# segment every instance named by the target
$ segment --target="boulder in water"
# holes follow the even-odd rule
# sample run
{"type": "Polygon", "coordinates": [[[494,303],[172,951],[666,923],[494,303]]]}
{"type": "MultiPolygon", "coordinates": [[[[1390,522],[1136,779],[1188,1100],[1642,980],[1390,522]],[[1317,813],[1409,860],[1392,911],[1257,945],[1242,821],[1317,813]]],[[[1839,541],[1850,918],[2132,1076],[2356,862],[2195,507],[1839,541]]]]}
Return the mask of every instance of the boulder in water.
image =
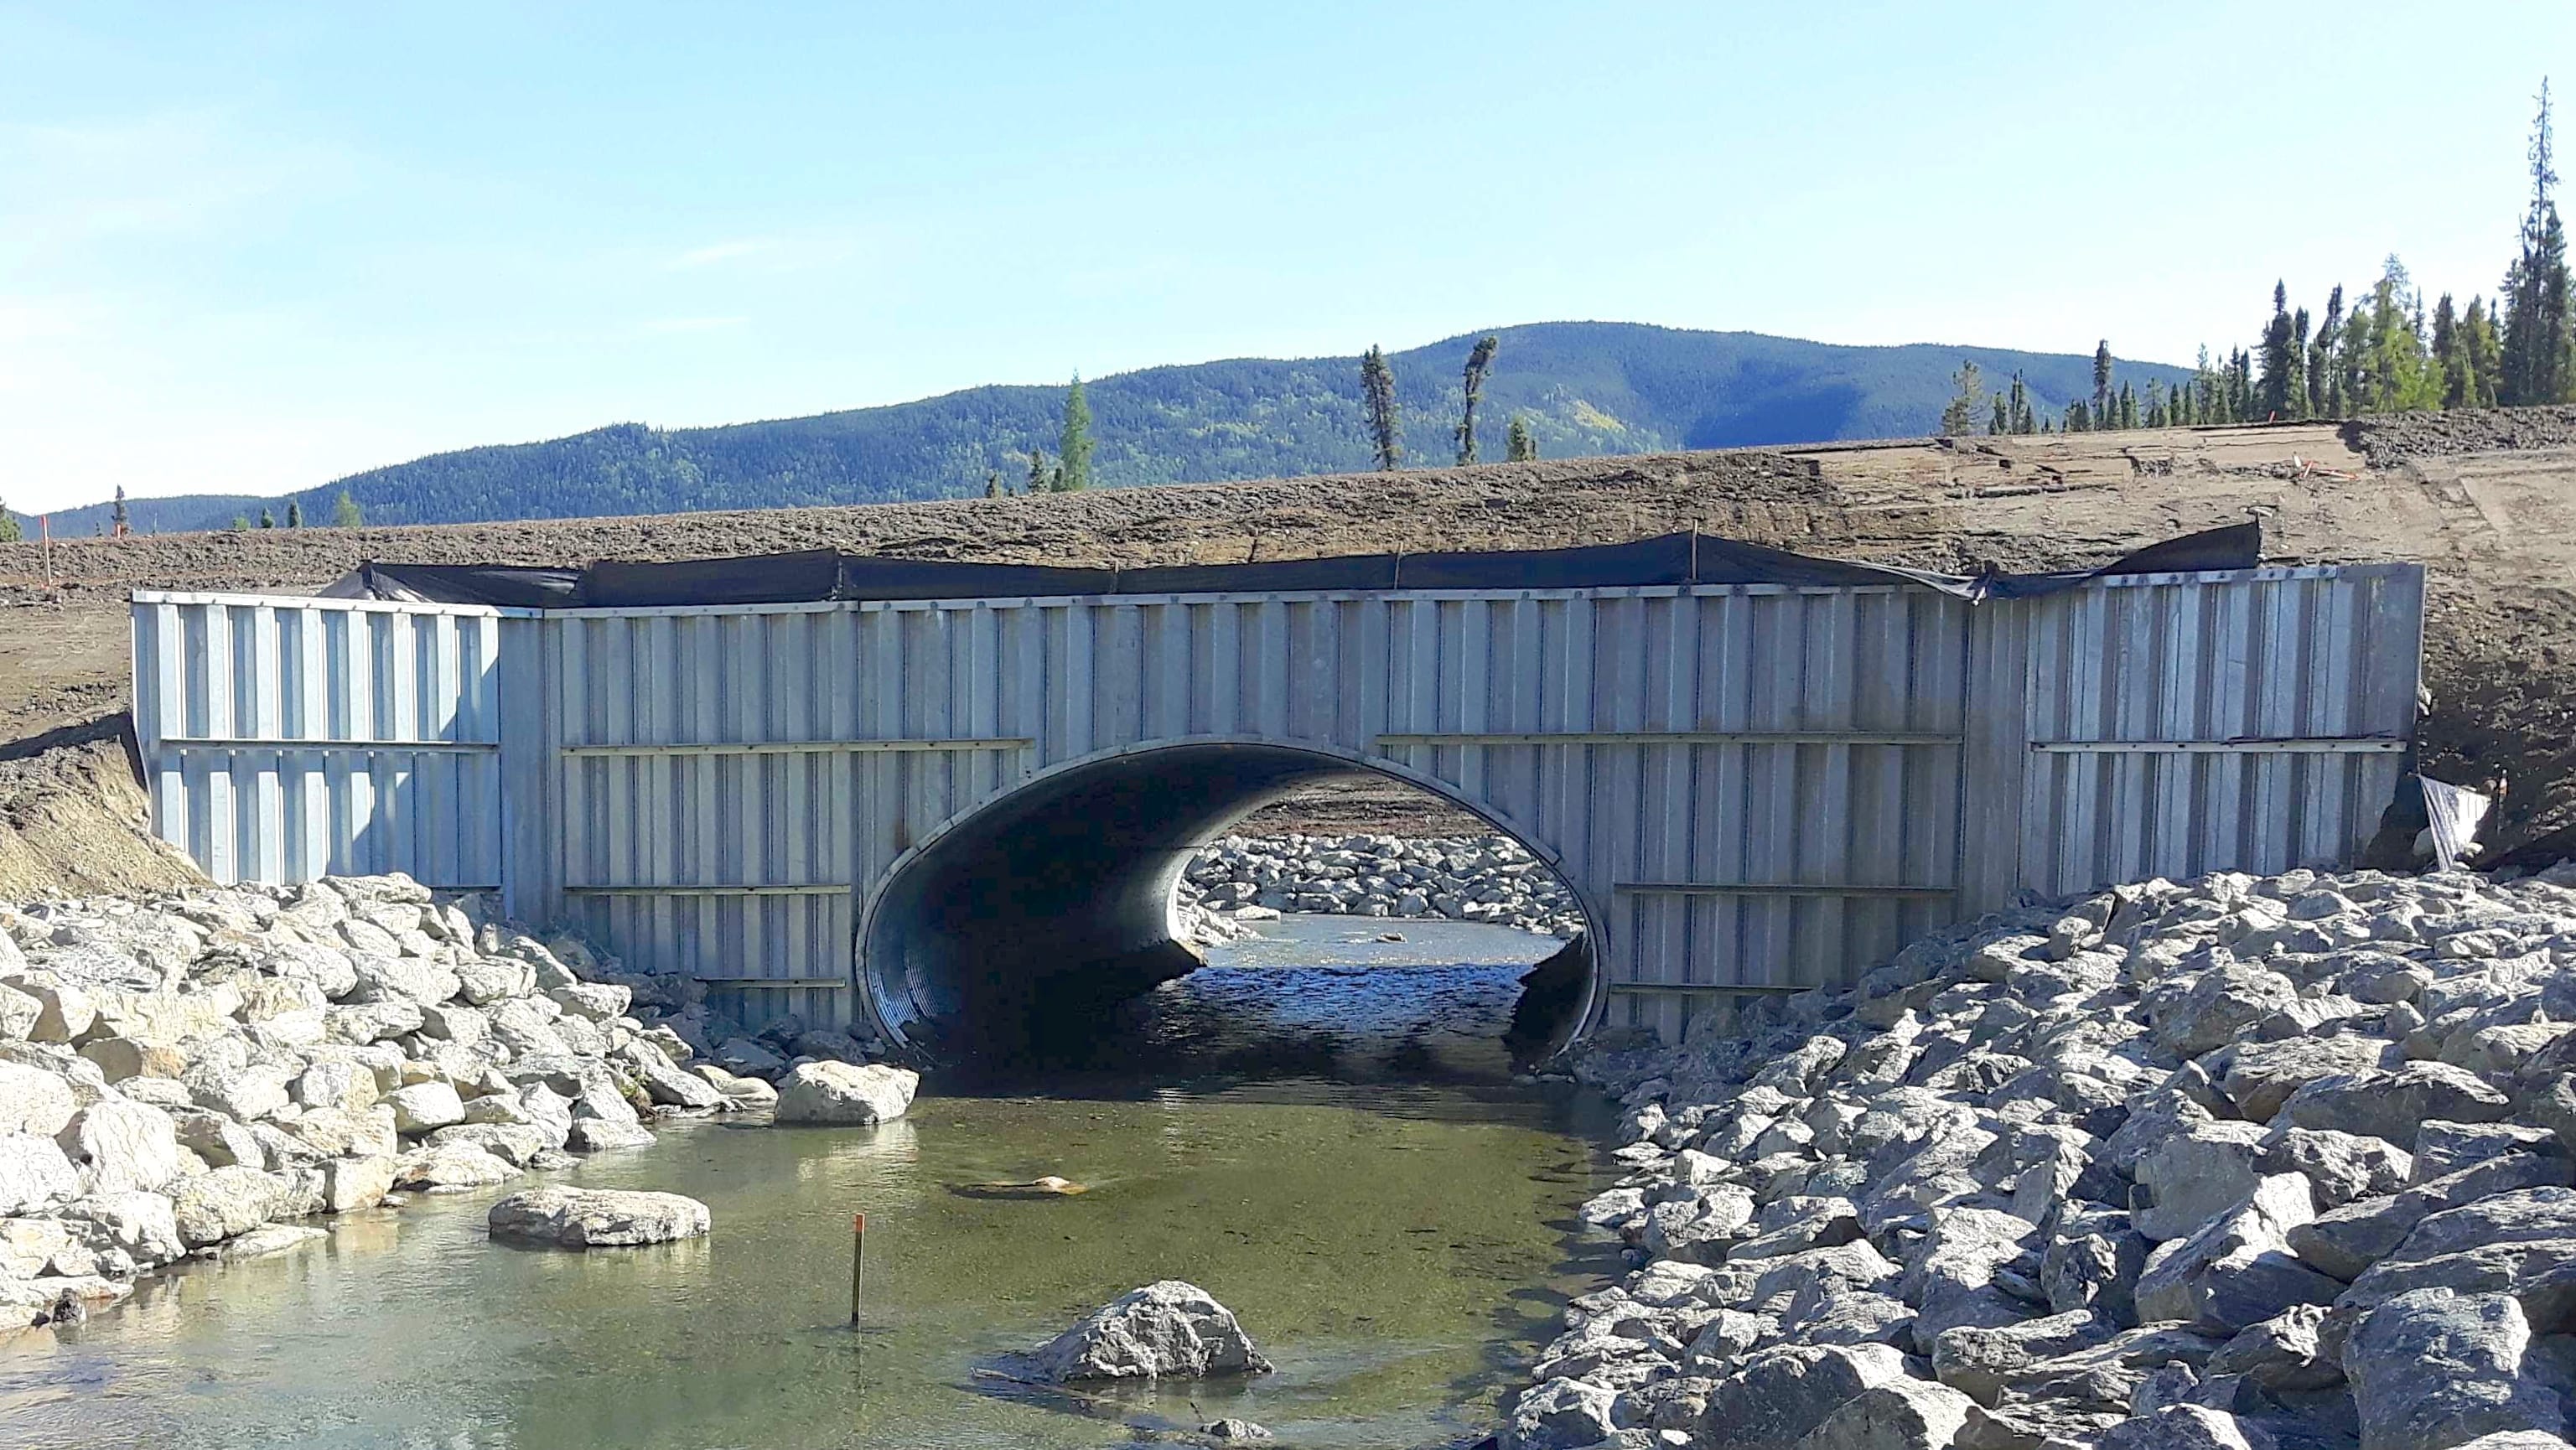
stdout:
{"type": "Polygon", "coordinates": [[[834,1061],[815,1061],[797,1066],[788,1076],[779,1093],[774,1119],[775,1123],[841,1126],[870,1126],[905,1116],[920,1081],[917,1073],[880,1064],[860,1066],[834,1061]]]}
{"type": "Polygon", "coordinates": [[[1231,1374],[1272,1372],[1272,1364],[1258,1352],[1232,1312],[1202,1289],[1185,1281],[1163,1280],[1135,1290],[1106,1305],[1032,1355],[1035,1377],[1051,1382],[1137,1378],[1201,1378],[1231,1374]]]}
{"type": "Polygon", "coordinates": [[[704,1235],[711,1231],[711,1214],[706,1204],[672,1193],[547,1187],[515,1193],[494,1204],[486,1219],[493,1238],[579,1249],[651,1244],[704,1235]]]}

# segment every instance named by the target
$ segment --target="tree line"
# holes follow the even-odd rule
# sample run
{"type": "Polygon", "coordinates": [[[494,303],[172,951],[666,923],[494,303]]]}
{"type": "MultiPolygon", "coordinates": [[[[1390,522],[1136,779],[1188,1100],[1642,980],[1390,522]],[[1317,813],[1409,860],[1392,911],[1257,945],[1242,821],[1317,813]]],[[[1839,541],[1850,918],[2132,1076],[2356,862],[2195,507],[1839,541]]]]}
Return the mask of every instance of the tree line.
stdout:
{"type": "Polygon", "coordinates": [[[2058,419],[2035,418],[2019,376],[1991,397],[1974,362],[1962,364],[1940,424],[1944,435],[2003,434],[2341,417],[2395,412],[2576,403],[2576,334],[2571,334],[2569,265],[2564,231],[2556,208],[2552,100],[2543,79],[2527,154],[2530,188],[2513,258],[2494,302],[2474,294],[2463,308],[2447,291],[2429,308],[2400,257],[2389,255],[2376,282],[2349,302],[2340,284],[2330,291],[2320,312],[2291,307],[2285,282],[2275,282],[2270,314],[2253,349],[2236,348],[2215,366],[2204,347],[2193,377],[2168,388],[2151,382],[2142,397],[2123,382],[2115,391],[2108,341],[2095,350],[2093,397],[2071,401],[2058,419]]]}

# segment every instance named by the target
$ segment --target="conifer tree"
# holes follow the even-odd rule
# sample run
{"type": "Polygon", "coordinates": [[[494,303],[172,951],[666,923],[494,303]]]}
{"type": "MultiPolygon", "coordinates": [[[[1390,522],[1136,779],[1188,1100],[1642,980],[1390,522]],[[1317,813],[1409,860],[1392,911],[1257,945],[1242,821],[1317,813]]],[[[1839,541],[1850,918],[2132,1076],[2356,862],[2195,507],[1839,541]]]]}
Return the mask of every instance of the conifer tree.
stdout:
{"type": "Polygon", "coordinates": [[[2549,87],[2543,80],[2528,156],[2532,189],[2530,205],[2520,233],[2520,252],[2508,272],[2499,306],[2503,319],[2498,400],[2507,405],[2549,404],[2569,400],[2576,373],[2576,347],[2572,347],[2569,314],[2570,281],[2564,234],[2554,202],[2554,141],[2549,87]]]}
{"type": "Polygon", "coordinates": [[[1960,369],[1952,375],[1954,393],[1941,415],[1940,431],[1943,436],[1964,436],[1973,432],[1981,406],[1984,391],[1980,371],[1972,360],[1963,360],[1960,369]]]}
{"type": "Polygon", "coordinates": [[[115,537],[126,537],[130,531],[129,516],[124,488],[119,484],[114,491],[111,513],[112,532],[115,537]]]}
{"type": "Polygon", "coordinates": [[[302,527],[302,516],[299,502],[295,500],[290,500],[287,505],[286,518],[286,527],[290,529],[298,529],[302,527]]]}
{"type": "Polygon", "coordinates": [[[2347,412],[2348,403],[2336,372],[2334,354],[2343,330],[2344,299],[2343,288],[2339,283],[2332,290],[2311,344],[2308,364],[2309,410],[2311,417],[2341,417],[2347,412]]]}
{"type": "Polygon", "coordinates": [[[1507,434],[1507,460],[1516,462],[1533,461],[1540,457],[1537,441],[1523,416],[1516,412],[1510,419],[1507,434]]]}
{"type": "Polygon", "coordinates": [[[2452,295],[2446,292],[2438,300],[2433,315],[2431,344],[2433,361],[2440,374],[2440,407],[2447,409],[2465,406],[2474,393],[2474,381],[2452,295]]]}
{"type": "Polygon", "coordinates": [[[2106,339],[2099,341],[2093,362],[2093,394],[2091,402],[2091,417],[2096,427],[2109,416],[2112,401],[2111,385],[2113,359],[2106,339]]]}
{"type": "Polygon", "coordinates": [[[21,541],[23,537],[22,530],[15,517],[8,512],[4,503],[0,503],[0,543],[12,543],[21,541]]]}
{"type": "Polygon", "coordinates": [[[1477,457],[1475,418],[1485,379],[1498,347],[1498,337],[1488,334],[1473,345],[1464,368],[1464,398],[1461,421],[1455,430],[1456,460],[1461,465],[1473,464],[1477,457]]]}
{"type": "Polygon", "coordinates": [[[1043,449],[1032,447],[1029,452],[1029,467],[1025,490],[1030,495],[1053,491],[1054,484],[1043,449]]]}
{"type": "Polygon", "coordinates": [[[2473,298],[2462,321],[2462,348],[2472,380],[2472,394],[2465,406],[2492,407],[2496,405],[2500,366],[2500,344],[2491,314],[2481,298],[2473,298]]]}
{"type": "Polygon", "coordinates": [[[984,486],[984,497],[988,499],[995,499],[1001,496],[999,476],[997,471],[988,470],[984,486]]]}
{"type": "Polygon", "coordinates": [[[2258,392],[2258,407],[2266,415],[2277,418],[2290,416],[2292,412],[2294,361],[2293,319],[2288,308],[2285,283],[2276,280],[2272,314],[2264,330],[2261,347],[2261,374],[2258,392]]]}
{"type": "Polygon", "coordinates": [[[1078,373],[1073,376],[1066,398],[1056,487],[1060,491],[1083,491],[1092,483],[1093,441],[1091,435],[1091,416],[1083,383],[1078,373]]]}
{"type": "Polygon", "coordinates": [[[2138,426],[2139,419],[2137,401],[2131,385],[2124,381],[2119,390],[2117,405],[2117,427],[2124,429],[2133,429],[2138,426]]]}
{"type": "Polygon", "coordinates": [[[2010,426],[2009,431],[2017,435],[2026,435],[2034,432],[2035,420],[2025,379],[2020,371],[2016,369],[2009,392],[2010,426]]]}
{"type": "Polygon", "coordinates": [[[263,530],[273,529],[275,525],[274,517],[268,508],[263,507],[259,516],[258,527],[263,530]]]}
{"type": "Polygon", "coordinates": [[[1369,432],[1378,469],[1391,472],[1399,467],[1402,454],[1401,427],[1393,373],[1380,347],[1373,344],[1362,359],[1362,383],[1369,432]]]}
{"type": "Polygon", "coordinates": [[[332,520],[332,527],[351,528],[362,526],[364,520],[363,510],[347,490],[343,490],[338,496],[334,504],[332,520]]]}
{"type": "Polygon", "coordinates": [[[1992,436],[2006,435],[2012,431],[2012,421],[2007,398],[2003,393],[1993,395],[1987,433],[1992,436]]]}

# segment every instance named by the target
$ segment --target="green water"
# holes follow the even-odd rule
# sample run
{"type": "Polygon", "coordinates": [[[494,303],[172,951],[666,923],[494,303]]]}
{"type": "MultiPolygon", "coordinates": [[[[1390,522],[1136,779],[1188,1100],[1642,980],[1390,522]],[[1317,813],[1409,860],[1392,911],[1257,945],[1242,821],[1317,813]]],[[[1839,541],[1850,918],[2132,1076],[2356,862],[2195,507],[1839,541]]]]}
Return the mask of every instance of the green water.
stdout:
{"type": "MultiPolygon", "coordinates": [[[[876,1130],[783,1129],[712,1122],[673,1129],[654,1148],[593,1159],[563,1177],[587,1185],[677,1190],[710,1203],[716,1232],[693,1244],[582,1254],[505,1249],[485,1239],[482,1214],[499,1189],[330,1220],[330,1239],[279,1258],[168,1275],[82,1328],[0,1340],[0,1442],[58,1447],[485,1447],[1100,1446],[1233,1414],[1269,1425],[1286,1445],[1452,1445],[1491,1428],[1496,1405],[1569,1294],[1597,1285],[1610,1265],[1573,1237],[1570,1211],[1599,1181],[1583,1109],[1529,1084],[1447,1081],[1089,1081],[1030,1095],[924,1096],[907,1121],[876,1130]],[[1237,1383],[1088,1397],[1032,1392],[977,1372],[1129,1288],[1166,1276],[1197,1281],[1234,1309],[1281,1372],[1237,1383]],[[949,1185],[1052,1173],[1094,1186],[1076,1198],[1000,1202],[957,1195],[949,1185]],[[847,1329],[852,1213],[868,1214],[864,1329],[847,1329]]],[[[1335,989],[1331,980],[1284,976],[1282,997],[1310,1017],[1335,989]]],[[[1365,989],[1386,998],[1392,973],[1369,973],[1365,989]]],[[[1454,967],[1438,1013],[1459,1011],[1454,967]]]]}

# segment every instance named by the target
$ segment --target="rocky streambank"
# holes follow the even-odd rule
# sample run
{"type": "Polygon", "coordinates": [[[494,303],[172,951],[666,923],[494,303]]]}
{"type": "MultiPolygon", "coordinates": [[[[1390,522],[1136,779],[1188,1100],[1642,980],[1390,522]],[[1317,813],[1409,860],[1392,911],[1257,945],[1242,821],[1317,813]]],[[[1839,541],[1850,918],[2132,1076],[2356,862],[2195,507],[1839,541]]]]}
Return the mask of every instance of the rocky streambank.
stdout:
{"type": "MultiPolygon", "coordinates": [[[[128,1295],[139,1275],[189,1255],[229,1258],[291,1247],[318,1235],[288,1221],[400,1203],[407,1193],[465,1191],[572,1164],[574,1155],[651,1144],[651,1121],[769,1105],[774,1089],[700,1057],[712,1023],[692,983],[627,976],[568,936],[542,940],[495,917],[482,897],[440,898],[405,877],[335,878],[291,887],[198,888],[146,900],[112,898],[0,909],[0,1311],[65,1318],[128,1295]]],[[[761,1049],[782,1074],[802,1060],[761,1049]]],[[[859,1054],[852,1038],[807,1044],[859,1054]]]]}
{"type": "Polygon", "coordinates": [[[1582,931],[1583,917],[1571,893],[1543,863],[1507,836],[1413,838],[1388,835],[1288,836],[1229,836],[1202,850],[1187,868],[1180,889],[1180,906],[1204,915],[1202,934],[1223,938],[1241,933],[1227,924],[1259,922],[1289,912],[1383,918],[1440,918],[1500,925],[1567,939],[1582,931]]]}
{"type": "Polygon", "coordinates": [[[1511,1447],[1797,1447],[1801,1450],[2347,1450],[2543,1449],[2563,1443],[2576,1402],[2576,871],[2557,867],[2535,878],[2294,874],[2149,883],[1989,918],[1913,945],[1851,990],[1755,1001],[1725,1032],[1678,1049],[1592,1052],[1577,1071],[1624,1101],[1623,1180],[1583,1208],[1583,1219],[1628,1241],[1633,1273],[1573,1302],[1501,1438],[1511,1447]]]}

